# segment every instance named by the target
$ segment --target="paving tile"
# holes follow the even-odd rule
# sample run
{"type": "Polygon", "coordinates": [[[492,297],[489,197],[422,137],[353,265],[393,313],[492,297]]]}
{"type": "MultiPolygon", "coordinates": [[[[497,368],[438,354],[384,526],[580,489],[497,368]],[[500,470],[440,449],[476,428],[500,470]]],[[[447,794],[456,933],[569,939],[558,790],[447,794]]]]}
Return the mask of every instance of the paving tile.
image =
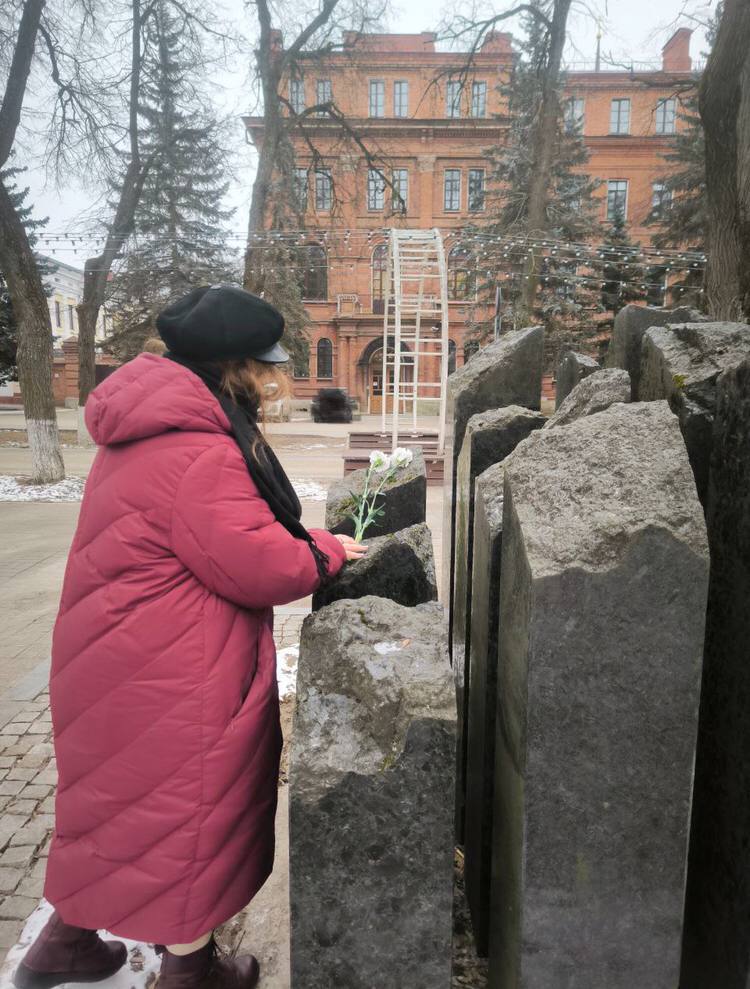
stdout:
{"type": "MultiPolygon", "coordinates": [[[[50,787],[44,785],[29,783],[23,787],[20,796],[23,798],[37,801],[42,800],[47,797],[50,791],[50,787]]],[[[0,781],[0,788],[3,784],[0,781]]]]}
{"type": "Polygon", "coordinates": [[[9,736],[4,736],[0,737],[0,746],[2,746],[2,751],[4,755],[14,755],[18,753],[9,752],[18,741],[18,735],[11,735],[9,736]]]}
{"type": "Polygon", "coordinates": [[[4,867],[0,867],[0,893],[12,893],[21,880],[25,877],[22,869],[18,868],[4,867]]]}
{"type": "Polygon", "coordinates": [[[30,879],[39,879],[44,880],[46,873],[46,859],[42,859],[35,862],[31,870],[30,875],[30,879]]]}
{"type": "Polygon", "coordinates": [[[12,722],[4,727],[1,731],[6,734],[22,736],[31,729],[31,723],[26,723],[12,722]]]}
{"type": "Polygon", "coordinates": [[[7,771],[7,778],[11,780],[22,780],[25,782],[29,782],[34,778],[37,771],[32,768],[27,768],[15,767],[7,771]]]}
{"type": "Polygon", "coordinates": [[[0,867],[18,867],[25,868],[30,865],[36,851],[36,846],[32,845],[19,845],[15,846],[9,846],[0,856],[0,867]]]}
{"type": "Polygon", "coordinates": [[[21,780],[9,780],[7,779],[0,782],[0,795],[5,795],[14,796],[20,793],[20,792],[24,787],[25,783],[21,780]]]}
{"type": "Polygon", "coordinates": [[[14,744],[6,746],[3,751],[6,755],[19,756],[23,756],[31,750],[35,743],[34,742],[33,737],[25,736],[16,740],[14,744]]]}
{"type": "Polygon", "coordinates": [[[33,799],[23,799],[15,798],[5,809],[5,813],[11,815],[22,815],[26,821],[33,813],[37,806],[37,801],[33,799]]]}
{"type": "Polygon", "coordinates": [[[23,923],[18,921],[1,920],[0,923],[0,948],[7,949],[11,947],[17,943],[20,934],[23,927],[23,923]]]}
{"type": "Polygon", "coordinates": [[[36,783],[51,786],[56,786],[58,779],[57,771],[46,768],[39,772],[38,772],[33,781],[36,783]]]}
{"type": "Polygon", "coordinates": [[[39,899],[43,896],[44,884],[44,877],[37,878],[29,877],[20,882],[16,892],[19,895],[27,896],[39,899]]]}
{"type": "Polygon", "coordinates": [[[0,768],[5,769],[9,769],[14,766],[15,760],[10,756],[0,756],[0,768]]]}
{"type": "Polygon", "coordinates": [[[50,830],[45,826],[40,824],[35,821],[31,821],[14,833],[10,839],[10,845],[31,845],[38,846],[44,842],[50,830]]]}
{"type": "Polygon", "coordinates": [[[10,919],[25,920],[36,907],[38,903],[37,899],[21,895],[13,895],[4,898],[0,904],[0,919],[10,919]]]}
{"type": "Polygon", "coordinates": [[[41,814],[48,814],[53,815],[55,811],[55,799],[53,794],[44,800],[39,805],[39,810],[41,814]]]}

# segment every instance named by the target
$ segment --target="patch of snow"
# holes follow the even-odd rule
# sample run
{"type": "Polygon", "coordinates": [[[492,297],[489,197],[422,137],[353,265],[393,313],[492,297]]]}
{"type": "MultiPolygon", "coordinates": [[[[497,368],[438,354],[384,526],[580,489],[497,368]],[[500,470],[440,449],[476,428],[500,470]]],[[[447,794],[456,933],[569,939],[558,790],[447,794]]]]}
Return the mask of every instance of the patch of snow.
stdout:
{"type": "Polygon", "coordinates": [[[0,475],[0,501],[9,502],[26,502],[33,501],[56,502],[76,502],[81,500],[85,482],[85,478],[73,476],[68,477],[61,481],[52,484],[34,485],[21,482],[14,476],[0,475]]]}
{"type": "Polygon", "coordinates": [[[307,480],[291,478],[291,482],[299,498],[314,501],[325,501],[327,498],[327,492],[325,488],[316,482],[307,480]]]}
{"type": "MultiPolygon", "coordinates": [[[[144,989],[153,983],[160,969],[160,958],[155,954],[153,945],[121,938],[117,938],[125,943],[128,950],[128,958],[124,966],[106,982],[107,989],[144,989]]],[[[12,976],[17,966],[52,914],[53,906],[43,899],[29,917],[22,932],[18,943],[9,950],[0,974],[0,989],[13,989],[12,976]]],[[[100,931],[102,938],[110,939],[114,937],[100,931]]],[[[68,985],[78,985],[76,982],[68,985]]]]}
{"type": "Polygon", "coordinates": [[[299,643],[277,650],[277,679],[279,690],[279,695],[281,699],[292,696],[296,693],[296,684],[299,653],[299,643]]]}

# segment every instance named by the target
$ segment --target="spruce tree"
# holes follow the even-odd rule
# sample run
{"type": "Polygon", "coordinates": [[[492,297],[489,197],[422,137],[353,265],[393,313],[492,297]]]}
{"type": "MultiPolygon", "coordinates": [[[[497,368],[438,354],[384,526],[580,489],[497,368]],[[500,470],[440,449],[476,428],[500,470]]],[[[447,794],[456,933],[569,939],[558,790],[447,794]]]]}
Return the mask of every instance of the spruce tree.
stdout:
{"type": "MultiPolygon", "coordinates": [[[[527,13],[522,21],[526,40],[515,60],[509,80],[501,88],[510,122],[505,143],[487,151],[489,166],[487,212],[477,231],[483,237],[498,240],[498,247],[491,252],[494,257],[501,256],[508,238],[528,238],[528,245],[509,250],[498,271],[504,298],[503,325],[513,324],[522,307],[523,280],[527,269],[527,251],[536,251],[544,256],[540,266],[540,285],[532,317],[546,324],[547,365],[553,364],[560,350],[596,332],[591,318],[598,305],[593,283],[588,280],[589,273],[576,258],[577,246],[591,239],[598,230],[597,211],[600,205],[594,195],[598,184],[585,172],[588,156],[580,125],[569,114],[567,104],[560,104],[552,172],[553,180],[547,206],[547,226],[542,238],[534,242],[535,231],[528,230],[528,204],[530,184],[532,135],[542,96],[543,73],[547,56],[547,32],[539,18],[527,13]]],[[[532,0],[535,7],[544,8],[540,0],[532,0]]],[[[494,296],[494,285],[488,285],[489,293],[494,296]]]]}
{"type": "Polygon", "coordinates": [[[611,323],[618,312],[627,304],[646,299],[647,290],[643,266],[637,263],[641,248],[630,240],[627,224],[623,212],[618,210],[605,237],[601,253],[603,258],[602,273],[601,303],[604,310],[613,314],[611,323]]]}
{"type": "Polygon", "coordinates": [[[200,285],[239,279],[239,270],[233,271],[226,249],[226,224],[233,212],[221,207],[228,185],[220,127],[200,96],[199,68],[191,48],[186,45],[173,7],[162,0],[156,0],[154,15],[148,22],[145,52],[143,97],[138,111],[143,121],[141,157],[153,156],[154,164],[148,172],[134,222],[134,231],[123,263],[113,279],[109,302],[114,316],[114,330],[106,346],[124,360],[139,353],[144,340],[155,333],[155,316],[166,305],[200,285]]]}

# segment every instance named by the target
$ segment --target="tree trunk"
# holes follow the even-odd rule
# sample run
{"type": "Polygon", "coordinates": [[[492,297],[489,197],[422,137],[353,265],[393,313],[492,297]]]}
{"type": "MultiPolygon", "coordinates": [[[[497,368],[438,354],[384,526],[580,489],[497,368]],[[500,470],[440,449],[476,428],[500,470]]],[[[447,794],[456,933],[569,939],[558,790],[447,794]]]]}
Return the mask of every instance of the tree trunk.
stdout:
{"type": "MultiPolygon", "coordinates": [[[[567,21],[573,0],[555,0],[549,39],[549,52],[543,80],[542,95],[538,119],[533,138],[532,163],[528,197],[527,228],[530,237],[543,236],[547,228],[547,207],[551,189],[552,169],[556,144],[559,132],[560,103],[559,98],[561,63],[567,35],[567,21]]],[[[539,284],[538,259],[533,252],[527,261],[522,297],[526,317],[530,318],[539,284]]]]}
{"type": "MultiPolygon", "coordinates": [[[[742,271],[750,264],[750,258],[742,253],[746,247],[742,231],[740,191],[741,183],[747,198],[746,167],[739,158],[747,149],[748,93],[743,94],[743,84],[747,87],[748,71],[747,64],[750,47],[750,4],[745,0],[726,0],[714,45],[708,59],[699,87],[699,109],[706,140],[706,187],[708,207],[707,265],[706,280],[708,313],[717,320],[731,320],[742,318],[743,298],[747,293],[748,274],[742,271]]],[[[745,216],[749,201],[745,198],[745,216]]]]}
{"type": "Polygon", "coordinates": [[[741,252],[740,289],[741,307],[745,318],[750,323],[750,54],[745,60],[742,82],[742,97],[738,120],[738,164],[739,236],[741,252]]]}
{"type": "Polygon", "coordinates": [[[278,81],[272,67],[260,62],[260,72],[268,77],[263,79],[264,104],[264,125],[262,142],[259,149],[258,166],[253,186],[248,225],[248,242],[245,258],[243,285],[248,291],[259,292],[262,287],[262,271],[264,252],[253,247],[253,235],[264,230],[269,210],[273,179],[278,153],[282,138],[284,122],[281,116],[277,91],[278,81]]]}
{"type": "Polygon", "coordinates": [[[32,462],[32,479],[36,484],[60,481],[66,475],[60,448],[52,381],[53,365],[53,350],[52,331],[47,301],[35,258],[24,227],[16,212],[4,183],[0,180],[0,263],[9,291],[18,327],[17,363],[32,462]]]}

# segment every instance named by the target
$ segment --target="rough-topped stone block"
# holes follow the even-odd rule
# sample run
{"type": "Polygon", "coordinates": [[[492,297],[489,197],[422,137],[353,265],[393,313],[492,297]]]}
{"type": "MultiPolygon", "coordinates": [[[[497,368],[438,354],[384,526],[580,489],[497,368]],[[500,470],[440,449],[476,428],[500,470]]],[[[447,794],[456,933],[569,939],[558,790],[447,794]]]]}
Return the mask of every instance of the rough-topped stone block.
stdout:
{"type": "Polygon", "coordinates": [[[443,537],[442,567],[443,573],[442,596],[449,609],[449,628],[452,624],[453,572],[455,557],[455,516],[456,468],[468,421],[473,414],[504,406],[517,405],[536,410],[540,409],[544,335],[542,326],[534,326],[503,334],[500,339],[477,352],[468,363],[449,376],[448,381],[445,432],[443,537]]]}
{"type": "Polygon", "coordinates": [[[688,307],[668,309],[629,304],[619,311],[615,317],[612,340],[609,347],[607,363],[608,367],[618,367],[627,370],[631,377],[631,397],[634,402],[640,400],[639,384],[640,380],[642,338],[648,329],[655,326],[664,326],[671,323],[696,322],[702,321],[704,317],[699,312],[688,307]]]}
{"type": "Polygon", "coordinates": [[[711,569],[693,814],[688,873],[681,989],[744,989],[750,985],[750,733],[750,359],[718,377],[707,517],[711,556],[711,569]]]}
{"type": "Polygon", "coordinates": [[[498,677],[498,720],[490,933],[490,985],[495,989],[574,986],[578,989],[674,989],[678,985],[685,870],[699,701],[708,575],[708,547],[703,515],[677,421],[664,402],[615,406],[562,428],[534,432],[505,462],[498,677]]]}
{"type": "Polygon", "coordinates": [[[347,563],[333,580],[322,587],[313,595],[313,611],[336,600],[360,598],[369,595],[386,598],[408,607],[437,600],[437,588],[432,537],[428,526],[424,522],[394,533],[370,539],[365,533],[364,543],[368,546],[368,553],[361,559],[347,563]]]}
{"type": "Polygon", "coordinates": [[[406,608],[375,596],[336,602],[305,619],[300,647],[295,731],[290,774],[291,965],[293,989],[329,989],[334,986],[424,989],[450,989],[451,976],[455,706],[442,607],[435,603],[406,608]]]}
{"type": "Polygon", "coordinates": [[[474,499],[474,485],[477,474],[506,457],[534,430],[542,427],[546,421],[542,414],[517,405],[477,413],[468,420],[456,469],[456,489],[455,548],[452,638],[452,662],[456,687],[458,722],[457,745],[457,797],[456,818],[458,843],[463,841],[467,714],[468,696],[465,686],[468,680],[470,656],[468,648],[471,624],[474,499]]]}
{"type": "MultiPolygon", "coordinates": [[[[412,447],[414,455],[411,463],[400,470],[384,487],[377,504],[386,511],[368,530],[367,535],[373,537],[396,532],[426,520],[426,468],[421,447],[412,447]]],[[[330,485],[326,505],[325,526],[330,532],[354,536],[354,523],[347,515],[355,509],[352,494],[362,494],[364,489],[366,469],[362,467],[330,485]]]]}
{"type": "Polygon", "coordinates": [[[582,380],[600,369],[599,361],[590,356],[571,351],[567,351],[562,357],[557,368],[555,382],[555,406],[557,410],[565,399],[582,380]]]}
{"type": "Polygon", "coordinates": [[[643,335],[640,394],[643,401],[665,399],[678,417],[693,469],[700,499],[705,506],[707,497],[714,417],[716,405],[716,382],[721,373],[738,365],[750,355],[750,326],[746,324],[719,322],[710,323],[704,322],[651,328],[643,335]]]}
{"type": "Polygon", "coordinates": [[[568,424],[578,419],[598,413],[614,404],[631,402],[631,386],[629,374],[622,369],[604,369],[595,372],[581,381],[569,394],[554,414],[545,424],[545,429],[568,424]]]}

